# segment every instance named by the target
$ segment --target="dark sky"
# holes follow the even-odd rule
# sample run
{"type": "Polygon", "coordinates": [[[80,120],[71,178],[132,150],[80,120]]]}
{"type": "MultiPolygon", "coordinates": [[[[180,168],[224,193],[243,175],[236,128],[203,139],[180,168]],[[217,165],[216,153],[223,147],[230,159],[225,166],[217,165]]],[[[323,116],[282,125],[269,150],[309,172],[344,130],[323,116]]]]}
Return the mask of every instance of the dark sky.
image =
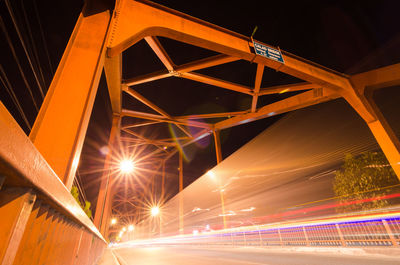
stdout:
{"type": "MultiPolygon", "coordinates": [[[[250,36],[255,26],[259,26],[254,38],[338,71],[349,73],[355,73],[399,62],[400,54],[399,15],[400,1],[214,1],[209,0],[197,1],[166,0],[168,1],[154,1],[169,7],[244,35],[250,36]]],[[[36,0],[25,1],[11,1],[12,8],[25,36],[25,40],[32,51],[36,48],[38,60],[36,68],[40,65],[43,78],[39,78],[42,87],[46,90],[71,33],[84,1],[60,1],[36,0]],[[32,31],[32,40],[28,37],[32,31]]],[[[135,87],[140,93],[159,105],[171,115],[181,115],[204,111],[232,111],[246,109],[251,102],[249,97],[208,86],[179,79],[180,80],[165,80],[135,87]]],[[[13,57],[10,42],[14,47],[27,81],[31,86],[34,100],[39,107],[42,100],[39,88],[30,69],[4,0],[0,5],[2,22],[1,49],[2,81],[7,77],[21,103],[30,125],[32,125],[37,112],[13,57]],[[8,32],[9,39],[8,43],[4,29],[8,32]]],[[[89,200],[95,202],[97,174],[83,174],[101,166],[91,158],[99,154],[98,150],[106,141],[110,124],[110,111],[106,88],[103,76],[99,89],[83,152],[80,168],[81,175],[89,200]]],[[[186,149],[188,158],[184,165],[185,186],[189,184],[216,164],[212,138],[203,141],[186,149]]],[[[161,69],[162,65],[143,41],[124,52],[124,79],[161,69]]],[[[222,150],[225,158],[279,118],[273,117],[222,131],[222,150]]],[[[247,62],[239,62],[214,70],[206,70],[202,73],[247,85],[253,85],[256,66],[247,62]]],[[[180,64],[211,55],[216,53],[162,38],[161,42],[176,64],[180,64]]],[[[267,69],[264,74],[262,86],[267,86],[297,82],[295,78],[267,69]]],[[[29,129],[7,91],[3,81],[1,85],[1,100],[14,115],[23,128],[28,133],[29,129]]],[[[170,194],[177,192],[177,160],[174,156],[168,165],[170,194]]],[[[146,110],[139,103],[124,96],[124,106],[139,110],[146,110]]],[[[282,96],[261,97],[259,106],[278,100],[283,97],[282,96]]],[[[168,127],[153,129],[163,136],[169,133],[168,127]]]]}

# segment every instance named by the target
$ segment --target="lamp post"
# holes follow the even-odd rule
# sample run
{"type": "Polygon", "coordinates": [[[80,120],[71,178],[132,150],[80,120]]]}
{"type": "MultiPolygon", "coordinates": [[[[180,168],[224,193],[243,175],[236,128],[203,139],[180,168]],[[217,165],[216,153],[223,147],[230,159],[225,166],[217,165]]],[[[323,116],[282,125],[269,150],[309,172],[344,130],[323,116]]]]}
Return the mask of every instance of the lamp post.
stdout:
{"type": "MultiPolygon", "coordinates": [[[[154,218],[158,217],[159,235],[161,235],[161,220],[160,207],[158,206],[154,206],[150,209],[150,213],[152,217],[152,219],[156,219],[154,218]]],[[[157,222],[156,223],[157,225],[157,222]]],[[[150,225],[151,227],[151,224],[150,225]]]]}

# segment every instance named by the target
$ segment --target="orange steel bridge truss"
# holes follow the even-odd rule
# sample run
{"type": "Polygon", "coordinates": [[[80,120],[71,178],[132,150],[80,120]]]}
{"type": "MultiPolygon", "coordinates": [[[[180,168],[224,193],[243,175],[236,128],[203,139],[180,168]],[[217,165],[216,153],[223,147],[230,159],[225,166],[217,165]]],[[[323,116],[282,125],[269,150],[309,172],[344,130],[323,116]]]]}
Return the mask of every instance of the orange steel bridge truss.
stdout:
{"type": "MultiPolygon", "coordinates": [[[[123,142],[132,145],[151,145],[156,149],[147,159],[154,162],[150,169],[155,172],[164,172],[165,161],[178,152],[183,146],[187,146],[208,135],[212,135],[215,142],[217,164],[222,160],[219,136],[221,130],[339,98],[344,98],[366,122],[399,178],[400,174],[400,143],[371,98],[372,90],[400,84],[400,63],[351,76],[340,73],[281,50],[283,63],[255,54],[252,39],[204,21],[145,0],[117,0],[113,11],[87,5],[81,13],[33,128],[29,137],[34,145],[68,189],[72,186],[101,73],[104,68],[113,114],[113,122],[109,146],[112,151],[123,142]],[[181,78],[248,95],[253,99],[247,110],[221,113],[200,113],[188,116],[173,116],[135,90],[137,85],[166,78],[181,78]],[[164,66],[164,70],[126,79],[122,79],[122,53],[143,38],[164,66]],[[247,61],[257,65],[253,86],[246,86],[198,73],[199,70],[234,62],[241,60],[247,61]],[[160,42],[159,37],[164,37],[216,52],[214,56],[179,65],[175,64],[160,42]],[[179,144],[172,138],[146,138],[135,129],[146,126],[150,127],[160,123],[174,124],[182,133],[179,144]],[[262,87],[262,79],[266,67],[303,80],[302,82],[270,87],[262,87]],[[136,99],[154,111],[151,113],[122,108],[122,96],[136,99]],[[259,105],[260,97],[295,91],[302,92],[264,106],[259,105]],[[139,118],[141,122],[120,124],[130,117],[139,118]],[[210,121],[215,118],[221,118],[216,124],[210,121]],[[190,128],[196,128],[196,134],[190,128]]],[[[103,235],[107,235],[111,213],[126,217],[120,205],[130,204],[135,209],[137,200],[143,200],[143,194],[132,195],[133,186],[126,189],[113,185],[114,181],[107,172],[102,178],[94,223],[103,235]]],[[[113,163],[110,153],[105,163],[106,171],[113,163]]],[[[180,162],[180,191],[182,187],[182,166],[180,162]]],[[[151,189],[151,183],[143,183],[143,193],[146,188],[151,189]]],[[[163,186],[165,181],[163,173],[163,186]]]]}

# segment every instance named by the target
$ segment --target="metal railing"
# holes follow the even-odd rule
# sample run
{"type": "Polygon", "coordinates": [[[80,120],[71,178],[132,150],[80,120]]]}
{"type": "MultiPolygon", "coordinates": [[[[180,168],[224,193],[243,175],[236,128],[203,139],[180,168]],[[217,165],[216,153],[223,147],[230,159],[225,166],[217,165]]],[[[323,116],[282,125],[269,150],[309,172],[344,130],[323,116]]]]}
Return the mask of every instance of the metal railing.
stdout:
{"type": "Polygon", "coordinates": [[[167,237],[155,239],[130,242],[130,244],[177,245],[183,244],[188,245],[227,246],[256,246],[260,247],[277,246],[287,247],[292,246],[317,247],[400,247],[400,211],[391,211],[393,212],[377,213],[366,215],[343,216],[341,217],[309,220],[302,221],[236,228],[228,229],[178,236],[167,237]]]}
{"type": "Polygon", "coordinates": [[[107,244],[92,222],[87,216],[35,147],[3,105],[0,104],[0,248],[0,264],[4,265],[19,264],[77,264],[82,265],[96,264],[107,244]]]}

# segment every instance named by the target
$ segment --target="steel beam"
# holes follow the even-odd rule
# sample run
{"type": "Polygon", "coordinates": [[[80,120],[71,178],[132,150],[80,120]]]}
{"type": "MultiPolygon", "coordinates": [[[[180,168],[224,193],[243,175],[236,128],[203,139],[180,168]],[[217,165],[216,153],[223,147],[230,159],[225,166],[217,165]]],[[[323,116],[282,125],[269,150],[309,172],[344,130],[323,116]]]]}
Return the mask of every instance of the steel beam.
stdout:
{"type": "Polygon", "coordinates": [[[108,91],[109,93],[112,111],[114,115],[119,115],[121,111],[122,101],[122,90],[121,86],[122,82],[122,54],[117,55],[111,58],[107,57],[105,58],[104,67],[105,74],[108,87],[108,91]]]}
{"type": "Polygon", "coordinates": [[[153,81],[166,78],[171,77],[171,74],[166,70],[161,70],[159,71],[147,74],[132,78],[127,79],[123,81],[123,84],[128,86],[132,86],[136,85],[153,81]]]}
{"type": "Polygon", "coordinates": [[[400,70],[400,64],[397,64],[388,66],[352,76],[351,80],[355,90],[345,93],[344,97],[353,107],[366,122],[396,174],[400,181],[400,142],[398,138],[374,101],[372,94],[374,89],[400,84],[400,78],[399,74],[400,70]]]}
{"type": "MultiPolygon", "coordinates": [[[[147,106],[159,113],[163,116],[168,119],[173,120],[173,118],[167,113],[159,107],[153,103],[148,100],[144,97],[134,90],[126,86],[124,86],[123,91],[124,91],[131,96],[135,98],[147,106]]],[[[186,134],[186,135],[191,136],[191,134],[183,127],[179,124],[176,124],[176,125],[180,130],[186,134]]]]}
{"type": "Polygon", "coordinates": [[[155,121],[146,121],[144,122],[140,122],[133,124],[122,126],[121,129],[126,129],[145,126],[156,124],[158,124],[161,122],[155,121]]]}
{"type": "Polygon", "coordinates": [[[302,108],[334,99],[340,97],[337,93],[331,90],[325,89],[319,89],[305,92],[271,104],[265,106],[258,109],[257,112],[240,115],[214,124],[214,128],[220,130],[243,124],[264,118],[269,117],[302,108]]]}
{"type": "MultiPolygon", "coordinates": [[[[213,133],[211,129],[203,129],[203,130],[194,135],[193,138],[179,145],[180,148],[182,148],[195,142],[213,133]]],[[[167,160],[177,153],[179,151],[177,147],[168,154],[165,158],[165,160],[167,160]]]]}
{"type": "Polygon", "coordinates": [[[395,64],[380,68],[365,72],[357,74],[351,76],[351,81],[355,86],[358,90],[360,94],[364,94],[365,88],[370,89],[377,89],[392,86],[396,86],[400,85],[400,63],[395,64]]]}
{"type": "Polygon", "coordinates": [[[230,56],[224,54],[221,54],[217,55],[202,59],[187,63],[176,67],[175,71],[179,73],[185,73],[203,69],[220,65],[240,60],[239,58],[230,56]]]}
{"type": "Polygon", "coordinates": [[[150,36],[161,36],[173,39],[211,50],[234,57],[258,63],[310,82],[334,89],[347,89],[350,85],[348,77],[332,70],[283,51],[284,64],[275,61],[255,54],[251,51],[253,45],[250,41],[250,38],[225,29],[201,20],[151,2],[143,0],[138,1],[122,0],[116,5],[115,15],[112,20],[113,38],[110,38],[107,45],[108,49],[108,56],[115,56],[145,37],[150,36]]]}
{"type": "Polygon", "coordinates": [[[149,36],[144,38],[145,40],[161,61],[167,69],[169,72],[173,71],[175,66],[171,59],[159,41],[156,37],[149,36]]]}
{"type": "Polygon", "coordinates": [[[280,94],[288,92],[299,91],[314,89],[321,88],[321,86],[320,85],[312,84],[307,82],[303,82],[301,83],[284,85],[274,86],[266,88],[261,88],[259,93],[257,94],[260,96],[272,94],[280,94]]]}
{"type": "Polygon", "coordinates": [[[232,57],[227,55],[222,54],[202,59],[178,66],[175,67],[174,71],[171,72],[166,70],[163,70],[125,80],[123,83],[128,86],[132,86],[165,78],[172,76],[178,76],[182,73],[184,73],[198,70],[223,64],[239,60],[239,58],[232,57]]]}
{"type": "Polygon", "coordinates": [[[124,109],[123,108],[121,115],[127,117],[133,117],[151,120],[168,123],[179,124],[187,126],[196,127],[200,128],[211,129],[212,126],[209,124],[196,121],[177,120],[169,119],[166,118],[160,115],[154,114],[146,113],[135,111],[124,109]]]}
{"type": "Polygon", "coordinates": [[[223,160],[222,155],[220,139],[220,131],[218,130],[214,130],[213,133],[215,146],[216,156],[217,164],[218,164],[223,160]]]}
{"type": "Polygon", "coordinates": [[[30,134],[31,140],[68,189],[71,188],[78,164],[83,143],[93,105],[104,60],[105,49],[104,45],[111,14],[107,11],[88,16],[81,14],[76,25],[44,101],[30,134]]]}
{"type": "Polygon", "coordinates": [[[186,119],[188,120],[195,119],[199,119],[218,118],[222,118],[236,116],[248,113],[248,111],[236,111],[238,112],[233,112],[217,113],[201,114],[197,114],[181,116],[175,116],[174,119],[178,120],[182,120],[186,119]]]}
{"type": "Polygon", "coordinates": [[[258,95],[260,90],[262,79],[262,78],[264,71],[264,66],[259,64],[257,66],[257,70],[256,75],[254,88],[253,93],[254,93],[253,95],[251,108],[251,112],[255,112],[255,111],[257,107],[258,95]]]}
{"type": "Polygon", "coordinates": [[[111,204],[110,200],[112,199],[111,195],[112,183],[112,175],[113,173],[111,169],[113,161],[113,156],[115,155],[116,143],[118,139],[118,135],[120,131],[120,122],[121,120],[119,116],[113,116],[111,130],[108,142],[108,152],[105,158],[103,167],[104,171],[101,177],[100,182],[100,186],[98,195],[97,200],[96,209],[94,219],[94,224],[106,239],[106,226],[108,223],[109,216],[107,216],[107,208],[111,204]]]}
{"type": "Polygon", "coordinates": [[[238,92],[247,94],[252,95],[252,92],[250,88],[246,86],[219,79],[212,77],[206,76],[201,74],[190,72],[186,72],[188,73],[182,73],[181,72],[180,77],[207,84],[219,87],[238,92]]]}

